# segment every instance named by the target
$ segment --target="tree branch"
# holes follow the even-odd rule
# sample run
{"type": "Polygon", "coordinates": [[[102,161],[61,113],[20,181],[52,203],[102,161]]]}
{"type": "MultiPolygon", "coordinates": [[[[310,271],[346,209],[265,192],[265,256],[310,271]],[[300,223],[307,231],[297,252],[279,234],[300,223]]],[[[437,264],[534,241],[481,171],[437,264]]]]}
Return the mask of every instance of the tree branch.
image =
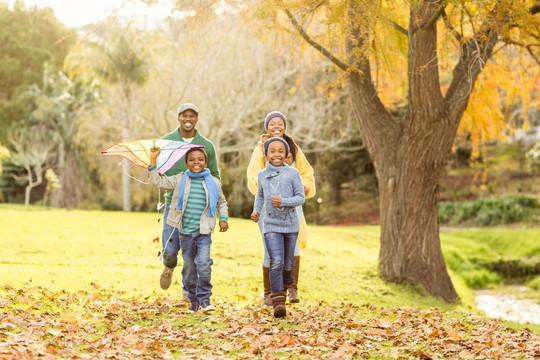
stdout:
{"type": "Polygon", "coordinates": [[[407,36],[408,36],[408,34],[407,30],[396,23],[392,21],[391,23],[393,27],[397,29],[400,32],[407,36]]]}
{"type": "Polygon", "coordinates": [[[286,14],[290,20],[294,27],[303,39],[309,44],[320,52],[330,60],[343,71],[347,71],[350,66],[345,63],[332,54],[330,51],[314,40],[307,34],[303,28],[294,17],[292,13],[287,9],[282,9],[286,14]]]}
{"type": "Polygon", "coordinates": [[[434,25],[437,20],[445,13],[445,6],[443,2],[440,7],[432,16],[422,27],[423,29],[428,28],[434,25]]]}
{"type": "Polygon", "coordinates": [[[443,9],[442,16],[446,27],[450,30],[451,34],[452,32],[460,44],[461,43],[462,43],[463,38],[462,34],[461,34],[452,26],[444,8],[443,9]]]}
{"type": "Polygon", "coordinates": [[[503,41],[507,44],[521,47],[525,48],[534,60],[540,65],[540,60],[536,54],[533,51],[532,47],[536,47],[540,46],[540,44],[524,44],[514,40],[505,38],[503,41]]]}

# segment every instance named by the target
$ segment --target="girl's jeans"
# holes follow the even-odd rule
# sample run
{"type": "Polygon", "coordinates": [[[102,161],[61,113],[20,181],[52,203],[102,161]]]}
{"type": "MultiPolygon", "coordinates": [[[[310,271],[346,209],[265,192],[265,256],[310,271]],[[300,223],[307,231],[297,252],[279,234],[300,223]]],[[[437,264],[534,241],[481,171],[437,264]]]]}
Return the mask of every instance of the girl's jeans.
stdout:
{"type": "Polygon", "coordinates": [[[212,294],[211,275],[211,265],[214,263],[210,256],[210,247],[212,242],[210,234],[203,234],[198,233],[194,234],[180,234],[180,240],[184,264],[183,265],[182,274],[185,287],[188,292],[188,298],[192,304],[208,303],[212,294]]]}
{"type": "Polygon", "coordinates": [[[292,273],[294,256],[294,250],[297,243],[298,232],[292,233],[279,233],[272,232],[264,234],[264,239],[265,245],[268,250],[270,261],[269,271],[270,275],[270,285],[272,293],[284,291],[284,284],[291,284],[293,281],[292,273]]]}
{"type": "MultiPolygon", "coordinates": [[[[267,268],[271,267],[270,266],[270,259],[264,238],[264,214],[265,212],[263,207],[263,211],[262,209],[260,215],[258,222],[259,229],[263,240],[263,246],[264,250],[263,257],[263,266],[267,268]]],[[[301,221],[302,213],[302,206],[300,205],[295,208],[297,214],[299,219],[299,223],[301,221]]],[[[294,250],[294,256],[298,256],[300,255],[300,251],[298,241],[294,250]]]]}

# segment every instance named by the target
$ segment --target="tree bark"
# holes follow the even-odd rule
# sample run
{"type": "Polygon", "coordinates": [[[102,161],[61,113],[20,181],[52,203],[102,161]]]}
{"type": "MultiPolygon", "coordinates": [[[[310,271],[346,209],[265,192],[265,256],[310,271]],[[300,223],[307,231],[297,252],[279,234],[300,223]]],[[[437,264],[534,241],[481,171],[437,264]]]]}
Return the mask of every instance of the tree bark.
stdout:
{"type": "MultiPolygon", "coordinates": [[[[123,162],[122,176],[123,194],[123,211],[127,212],[131,212],[131,193],[130,170],[130,163],[126,160],[122,160],[123,162]]],[[[122,141],[125,142],[129,141],[130,133],[130,123],[129,112],[128,108],[129,93],[126,91],[123,93],[128,95],[125,95],[125,102],[122,106],[122,141]]]]}
{"type": "MultiPolygon", "coordinates": [[[[446,157],[450,150],[458,127],[448,117],[444,100],[440,90],[436,52],[436,25],[421,27],[435,11],[435,3],[427,2],[411,12],[409,32],[409,94],[407,115],[401,119],[393,119],[379,99],[370,77],[370,66],[366,56],[362,54],[355,55],[351,47],[361,48],[369,38],[366,27],[352,25],[350,34],[351,60],[353,67],[350,78],[350,84],[353,104],[364,141],[372,158],[379,184],[381,217],[381,247],[379,257],[379,266],[382,276],[390,280],[407,281],[422,285],[430,294],[447,302],[455,302],[458,297],[447,271],[440,245],[438,218],[439,181],[445,169],[446,157]]],[[[361,9],[351,5],[352,20],[362,18],[361,9]]]]}

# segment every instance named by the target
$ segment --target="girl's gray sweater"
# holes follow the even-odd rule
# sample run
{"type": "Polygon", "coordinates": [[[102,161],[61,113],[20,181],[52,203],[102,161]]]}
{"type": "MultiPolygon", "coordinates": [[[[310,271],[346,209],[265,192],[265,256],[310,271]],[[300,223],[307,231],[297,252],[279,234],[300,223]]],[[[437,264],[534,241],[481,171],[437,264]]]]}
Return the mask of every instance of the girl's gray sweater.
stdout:
{"type": "Polygon", "coordinates": [[[287,165],[277,167],[267,162],[266,167],[258,173],[258,189],[254,205],[254,212],[261,213],[264,203],[264,233],[274,232],[281,233],[293,233],[299,231],[299,220],[296,212],[295,207],[303,204],[305,200],[303,187],[298,170],[287,165]],[[272,195],[276,195],[281,197],[281,207],[276,207],[272,205],[272,195]]]}

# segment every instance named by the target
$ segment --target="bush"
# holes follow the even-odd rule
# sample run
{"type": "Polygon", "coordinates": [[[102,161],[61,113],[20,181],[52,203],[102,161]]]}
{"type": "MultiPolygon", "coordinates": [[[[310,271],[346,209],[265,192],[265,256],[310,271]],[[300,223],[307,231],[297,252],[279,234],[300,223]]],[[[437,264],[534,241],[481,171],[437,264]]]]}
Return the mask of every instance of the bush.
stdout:
{"type": "Polygon", "coordinates": [[[540,206],[538,201],[535,197],[524,195],[510,195],[500,198],[484,198],[471,201],[458,203],[450,202],[441,202],[439,205],[439,220],[440,224],[457,225],[490,226],[502,224],[508,224],[520,222],[528,223],[533,222],[537,213],[539,213],[540,206]]]}
{"type": "Polygon", "coordinates": [[[474,289],[486,288],[493,284],[500,284],[500,278],[498,274],[489,271],[485,269],[477,269],[479,270],[474,270],[470,272],[462,273],[461,275],[464,279],[465,283],[470,287],[474,289]]]}

